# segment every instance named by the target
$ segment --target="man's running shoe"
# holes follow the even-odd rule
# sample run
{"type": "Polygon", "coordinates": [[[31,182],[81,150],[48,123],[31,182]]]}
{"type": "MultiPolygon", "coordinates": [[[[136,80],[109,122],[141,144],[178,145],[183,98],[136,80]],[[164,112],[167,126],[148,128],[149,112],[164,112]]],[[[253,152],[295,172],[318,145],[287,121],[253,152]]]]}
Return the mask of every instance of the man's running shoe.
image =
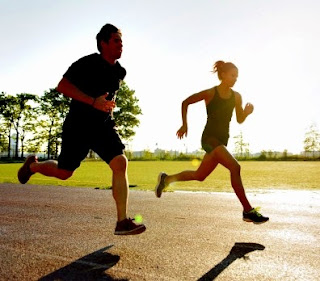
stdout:
{"type": "Polygon", "coordinates": [[[35,162],[38,162],[38,160],[37,156],[33,155],[31,155],[27,157],[22,167],[19,169],[18,174],[18,178],[20,182],[20,183],[24,184],[27,183],[30,178],[34,173],[30,171],[30,165],[35,162]]]}
{"type": "Polygon", "coordinates": [[[145,225],[143,224],[136,224],[133,220],[135,219],[127,218],[118,223],[117,221],[117,223],[114,234],[117,235],[136,235],[141,233],[145,231],[146,229],[145,225]]]}
{"type": "Polygon", "coordinates": [[[158,177],[158,182],[155,188],[155,193],[158,198],[160,198],[162,194],[163,190],[168,186],[165,183],[165,179],[167,176],[167,174],[162,172],[161,172],[158,177]]]}
{"type": "Polygon", "coordinates": [[[269,219],[268,217],[264,217],[263,215],[258,212],[259,208],[253,208],[251,211],[247,212],[243,212],[243,220],[247,222],[253,222],[255,224],[259,224],[267,222],[269,219]]]}

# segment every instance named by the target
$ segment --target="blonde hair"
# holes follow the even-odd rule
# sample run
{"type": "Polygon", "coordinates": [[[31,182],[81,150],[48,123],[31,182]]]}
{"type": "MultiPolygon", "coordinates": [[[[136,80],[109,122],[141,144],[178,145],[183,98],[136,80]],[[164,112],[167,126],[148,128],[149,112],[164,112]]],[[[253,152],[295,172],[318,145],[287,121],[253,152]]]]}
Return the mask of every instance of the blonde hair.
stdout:
{"type": "Polygon", "coordinates": [[[214,64],[212,73],[218,72],[217,73],[219,80],[222,80],[222,73],[228,72],[231,69],[236,68],[237,70],[237,67],[232,63],[230,62],[218,61],[214,64]]]}

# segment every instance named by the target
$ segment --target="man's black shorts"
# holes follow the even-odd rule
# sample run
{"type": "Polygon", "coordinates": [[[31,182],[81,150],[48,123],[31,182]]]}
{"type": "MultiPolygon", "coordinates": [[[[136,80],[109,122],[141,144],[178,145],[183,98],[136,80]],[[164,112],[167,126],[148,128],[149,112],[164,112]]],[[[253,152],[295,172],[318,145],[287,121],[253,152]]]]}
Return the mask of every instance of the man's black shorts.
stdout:
{"type": "Polygon", "coordinates": [[[118,155],[122,155],[125,147],[122,142],[114,126],[114,120],[102,121],[98,123],[75,122],[70,120],[67,118],[63,126],[62,141],[62,145],[61,152],[58,159],[58,168],[73,171],[79,167],[81,162],[88,154],[90,149],[97,153],[102,160],[109,164],[112,159],[118,155]]]}

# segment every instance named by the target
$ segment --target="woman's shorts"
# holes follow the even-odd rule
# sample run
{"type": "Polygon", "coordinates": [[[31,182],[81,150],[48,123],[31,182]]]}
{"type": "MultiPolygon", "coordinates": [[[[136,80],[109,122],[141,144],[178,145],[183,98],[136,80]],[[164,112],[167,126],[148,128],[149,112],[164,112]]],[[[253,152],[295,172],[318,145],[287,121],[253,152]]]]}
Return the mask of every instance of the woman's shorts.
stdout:
{"type": "Polygon", "coordinates": [[[221,145],[227,146],[229,137],[222,138],[220,137],[203,135],[201,141],[202,148],[208,153],[210,153],[217,147],[221,145]]]}

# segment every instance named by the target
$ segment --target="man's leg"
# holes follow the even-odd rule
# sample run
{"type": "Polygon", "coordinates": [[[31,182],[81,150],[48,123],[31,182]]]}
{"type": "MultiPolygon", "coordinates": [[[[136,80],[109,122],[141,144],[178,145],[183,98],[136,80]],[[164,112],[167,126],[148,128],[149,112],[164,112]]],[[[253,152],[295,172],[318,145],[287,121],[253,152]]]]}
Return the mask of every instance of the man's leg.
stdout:
{"type": "Polygon", "coordinates": [[[123,155],[119,155],[112,159],[109,165],[113,173],[112,182],[112,190],[114,199],[116,203],[118,221],[121,221],[127,218],[127,210],[128,202],[129,188],[127,174],[127,158],[123,155]]]}
{"type": "Polygon", "coordinates": [[[23,165],[19,170],[18,173],[18,177],[19,181],[23,184],[27,183],[32,175],[38,172],[46,176],[49,176],[58,178],[64,180],[72,176],[73,172],[71,171],[66,170],[58,168],[58,162],[56,161],[50,160],[42,162],[38,162],[38,160],[36,156],[35,155],[31,155],[26,158],[26,160],[23,165]]]}
{"type": "Polygon", "coordinates": [[[139,234],[145,231],[146,229],[145,225],[141,224],[137,224],[131,219],[127,217],[128,202],[129,188],[127,176],[127,159],[125,155],[117,155],[110,161],[109,165],[113,172],[112,186],[113,194],[116,204],[118,222],[114,234],[119,235],[134,235],[139,234]]]}
{"type": "Polygon", "coordinates": [[[31,172],[35,173],[39,173],[45,176],[54,177],[63,180],[65,180],[72,176],[73,172],[74,171],[70,171],[63,169],[58,168],[58,162],[54,160],[46,160],[48,161],[39,162],[35,162],[30,165],[30,168],[31,172]]]}

